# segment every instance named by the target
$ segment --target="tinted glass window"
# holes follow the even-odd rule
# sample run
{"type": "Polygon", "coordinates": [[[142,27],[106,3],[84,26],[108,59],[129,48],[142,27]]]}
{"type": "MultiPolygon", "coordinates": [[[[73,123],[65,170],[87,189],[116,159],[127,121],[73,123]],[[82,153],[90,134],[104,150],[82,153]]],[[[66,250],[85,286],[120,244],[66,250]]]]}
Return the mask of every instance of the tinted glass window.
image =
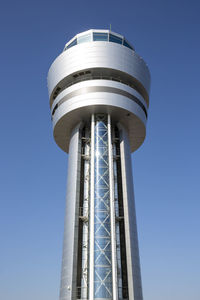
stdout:
{"type": "Polygon", "coordinates": [[[91,34],[87,34],[89,35],[85,35],[78,37],[78,44],[88,42],[92,41],[91,40],[91,34]]]}
{"type": "Polygon", "coordinates": [[[95,32],[97,33],[93,33],[93,40],[96,41],[108,41],[108,34],[106,33],[99,33],[95,32]]]}
{"type": "Polygon", "coordinates": [[[109,41],[112,42],[120,44],[122,44],[122,38],[120,38],[114,35],[110,34],[109,35],[109,41]]]}
{"type": "Polygon", "coordinates": [[[68,49],[76,45],[77,45],[77,39],[73,40],[67,47],[67,49],[68,49]]]}
{"type": "Polygon", "coordinates": [[[125,39],[123,42],[123,45],[133,50],[132,46],[128,44],[128,43],[125,39]]]}

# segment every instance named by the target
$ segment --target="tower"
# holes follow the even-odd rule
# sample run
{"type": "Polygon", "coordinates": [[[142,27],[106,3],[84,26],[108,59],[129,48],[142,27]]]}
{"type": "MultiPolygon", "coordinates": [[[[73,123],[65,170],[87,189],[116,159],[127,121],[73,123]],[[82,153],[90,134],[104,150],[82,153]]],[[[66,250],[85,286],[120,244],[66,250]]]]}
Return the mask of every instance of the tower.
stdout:
{"type": "Polygon", "coordinates": [[[51,66],[48,75],[48,85],[54,138],[59,147],[69,154],[66,210],[60,294],[60,300],[75,300],[79,299],[98,300],[143,300],[142,292],[137,233],[131,163],[131,154],[143,143],[146,132],[146,125],[149,100],[150,74],[147,66],[131,45],[124,37],[109,30],[90,30],[77,35],[66,44],[64,50],[56,59],[51,66]]]}

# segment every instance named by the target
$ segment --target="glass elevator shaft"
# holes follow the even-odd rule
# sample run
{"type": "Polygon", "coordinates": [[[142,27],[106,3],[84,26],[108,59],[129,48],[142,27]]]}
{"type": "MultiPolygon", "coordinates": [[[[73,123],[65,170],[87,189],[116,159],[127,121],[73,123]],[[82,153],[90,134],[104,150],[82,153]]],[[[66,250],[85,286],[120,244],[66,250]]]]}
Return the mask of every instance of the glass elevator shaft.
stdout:
{"type": "Polygon", "coordinates": [[[94,161],[94,298],[97,299],[101,298],[106,299],[112,299],[112,262],[111,239],[111,222],[110,195],[109,172],[108,126],[106,116],[107,115],[96,115],[95,118],[94,143],[94,152],[95,156],[94,161]]]}
{"type": "Polygon", "coordinates": [[[84,126],[82,130],[81,141],[82,139],[80,194],[78,248],[77,281],[77,299],[114,300],[128,299],[127,267],[126,258],[126,247],[125,242],[123,202],[120,163],[120,152],[119,133],[117,127],[111,124],[111,120],[110,115],[104,114],[96,114],[91,116],[91,123],[84,126]]]}

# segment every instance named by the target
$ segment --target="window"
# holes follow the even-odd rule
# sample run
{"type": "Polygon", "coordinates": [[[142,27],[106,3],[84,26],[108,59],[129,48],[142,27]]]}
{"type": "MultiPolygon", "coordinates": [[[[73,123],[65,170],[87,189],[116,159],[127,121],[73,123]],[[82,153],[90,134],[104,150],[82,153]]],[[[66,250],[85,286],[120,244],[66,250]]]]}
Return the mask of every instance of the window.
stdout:
{"type": "Polygon", "coordinates": [[[96,41],[108,41],[108,33],[99,33],[101,32],[97,33],[99,32],[94,32],[93,35],[93,40],[96,41]]]}
{"type": "Polygon", "coordinates": [[[126,47],[127,47],[132,50],[134,50],[134,48],[124,39],[113,34],[104,32],[92,32],[94,33],[89,33],[79,36],[77,37],[79,38],[74,38],[71,43],[67,45],[64,49],[64,51],[78,44],[95,41],[104,41],[111,42],[123,45],[126,47]]]}
{"type": "Polygon", "coordinates": [[[109,34],[109,41],[112,42],[120,44],[122,44],[122,38],[116,36],[112,34],[109,34]]]}
{"type": "Polygon", "coordinates": [[[132,46],[124,39],[123,44],[125,46],[133,50],[132,46]]]}
{"type": "Polygon", "coordinates": [[[54,108],[52,112],[52,116],[53,116],[55,112],[58,107],[58,103],[57,103],[54,108]]]}
{"type": "Polygon", "coordinates": [[[67,46],[67,50],[68,49],[76,45],[77,45],[77,39],[75,39],[67,46]]]}
{"type": "Polygon", "coordinates": [[[85,35],[78,37],[78,44],[82,43],[89,42],[93,39],[92,38],[91,34],[86,34],[88,35],[85,35]]]}

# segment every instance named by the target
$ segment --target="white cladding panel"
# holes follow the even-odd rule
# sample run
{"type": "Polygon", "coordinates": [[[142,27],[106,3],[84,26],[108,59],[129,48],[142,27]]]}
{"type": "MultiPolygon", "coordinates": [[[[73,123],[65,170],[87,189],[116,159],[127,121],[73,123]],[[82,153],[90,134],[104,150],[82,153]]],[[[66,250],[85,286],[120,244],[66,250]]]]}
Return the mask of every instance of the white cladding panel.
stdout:
{"type": "Polygon", "coordinates": [[[90,87],[110,87],[114,88],[119,89],[132,95],[136,98],[143,104],[147,111],[148,109],[147,104],[141,94],[136,91],[136,90],[129,86],[120,82],[112,81],[110,80],[99,79],[95,80],[89,80],[80,82],[73,85],[69,87],[64,90],[57,96],[53,102],[51,109],[51,114],[56,104],[61,100],[63,100],[68,97],[68,96],[76,93],[76,95],[80,94],[87,93],[87,88],[90,87]]]}
{"type": "Polygon", "coordinates": [[[75,299],[76,289],[77,252],[78,234],[78,223],[80,183],[80,142],[79,131],[80,125],[76,126],[72,132],[70,143],[69,151],[68,166],[67,189],[66,200],[66,208],[65,223],[64,232],[63,253],[62,266],[61,281],[60,296],[60,300],[68,300],[75,299]]]}
{"type": "Polygon", "coordinates": [[[82,44],[77,45],[65,51],[58,56],[51,66],[48,75],[48,82],[49,96],[57,84],[68,75],[78,72],[85,69],[100,68],[106,68],[115,69],[127,73],[138,80],[144,87],[149,94],[150,82],[150,74],[147,66],[143,60],[136,52],[124,46],[113,43],[103,42],[96,41],[98,42],[93,42],[82,44]]]}
{"type": "Polygon", "coordinates": [[[136,103],[129,99],[124,96],[116,94],[100,92],[85,94],[71,98],[58,107],[58,108],[55,113],[53,120],[53,127],[55,127],[58,121],[65,115],[79,108],[91,106],[95,109],[95,106],[102,105],[106,106],[111,107],[110,110],[114,109],[114,107],[121,108],[130,112],[137,116],[143,123],[145,126],[146,124],[146,117],[144,112],[140,106],[136,103]]]}
{"type": "Polygon", "coordinates": [[[138,244],[137,228],[136,221],[135,202],[134,197],[133,184],[132,169],[131,156],[128,136],[126,131],[121,124],[117,124],[120,131],[120,143],[121,159],[122,181],[123,192],[124,212],[125,230],[125,234],[127,257],[128,278],[129,294],[129,299],[139,300],[143,300],[141,279],[140,264],[138,244]]]}
{"type": "Polygon", "coordinates": [[[99,92],[93,93],[85,94],[71,98],[58,107],[55,113],[53,118],[54,136],[56,142],[64,151],[68,152],[68,148],[70,132],[77,122],[86,120],[90,117],[91,113],[110,113],[113,119],[120,121],[129,131],[129,135],[131,147],[131,151],[135,151],[142,143],[144,141],[146,129],[146,117],[144,112],[138,104],[124,96],[116,94],[108,93],[99,92]]]}

